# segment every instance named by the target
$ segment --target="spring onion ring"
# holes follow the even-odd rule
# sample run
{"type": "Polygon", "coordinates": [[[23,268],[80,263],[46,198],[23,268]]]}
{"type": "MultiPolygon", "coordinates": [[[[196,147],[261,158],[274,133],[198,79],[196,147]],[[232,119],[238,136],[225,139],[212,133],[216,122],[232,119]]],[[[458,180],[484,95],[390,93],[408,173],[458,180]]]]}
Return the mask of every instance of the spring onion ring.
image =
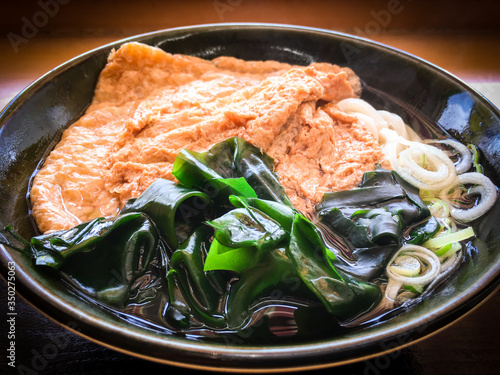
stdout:
{"type": "Polygon", "coordinates": [[[398,257],[394,260],[393,264],[389,265],[391,271],[405,277],[415,277],[419,275],[421,271],[421,265],[418,259],[412,256],[407,255],[403,255],[398,257]]]}
{"type": "Polygon", "coordinates": [[[436,218],[442,219],[443,220],[449,217],[450,213],[450,208],[448,203],[443,200],[438,198],[433,197],[431,198],[425,201],[425,202],[430,210],[431,214],[436,218]]]}
{"type": "Polygon", "coordinates": [[[419,285],[424,286],[428,284],[439,274],[440,264],[439,258],[430,250],[422,246],[410,244],[406,244],[399,249],[395,254],[387,267],[387,273],[390,278],[408,285],[419,285]],[[397,258],[404,255],[413,257],[426,264],[427,269],[425,273],[415,277],[409,277],[395,273],[391,267],[396,261],[397,258]]]}
{"type": "MultiPolygon", "coordinates": [[[[406,244],[399,249],[388,264],[386,271],[388,278],[388,282],[385,295],[387,299],[395,301],[398,292],[403,285],[423,287],[429,284],[440,275],[441,263],[439,258],[430,250],[422,246],[410,244],[406,244]],[[419,263],[424,265],[425,269],[423,273],[419,272],[413,276],[406,276],[407,272],[399,272],[401,267],[394,267],[401,263],[397,261],[399,257],[412,257],[419,263]]],[[[408,264],[415,264],[406,258],[405,258],[404,263],[408,264]]]]}
{"type": "Polygon", "coordinates": [[[439,258],[444,259],[445,259],[453,255],[459,251],[462,250],[462,245],[458,242],[454,242],[456,243],[451,243],[435,251],[435,253],[439,258]]]}

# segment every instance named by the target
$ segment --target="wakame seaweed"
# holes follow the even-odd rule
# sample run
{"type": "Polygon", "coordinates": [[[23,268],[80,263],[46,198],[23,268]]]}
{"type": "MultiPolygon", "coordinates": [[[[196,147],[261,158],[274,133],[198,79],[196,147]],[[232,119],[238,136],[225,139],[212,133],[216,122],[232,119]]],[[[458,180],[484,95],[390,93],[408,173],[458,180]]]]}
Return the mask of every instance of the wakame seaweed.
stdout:
{"type": "Polygon", "coordinates": [[[161,247],[159,240],[159,234],[154,224],[144,213],[124,213],[114,218],[98,218],[70,229],[46,234],[32,238],[30,242],[20,241],[23,248],[15,247],[19,251],[34,258],[35,265],[49,267],[58,271],[65,280],[86,294],[105,304],[120,308],[126,306],[130,298],[130,291],[135,280],[144,275],[154,258],[160,255],[161,247]]]}
{"type": "Polygon", "coordinates": [[[273,169],[273,159],[249,143],[239,138],[230,138],[201,153],[183,150],[176,159],[172,171],[178,182],[158,179],[137,198],[130,199],[115,218],[99,218],[71,229],[33,237],[29,243],[20,239],[10,230],[6,231],[15,239],[9,245],[34,259],[37,265],[51,267],[82,292],[111,307],[120,309],[139,303],[136,295],[141,293],[139,280],[150,271],[152,262],[166,287],[154,289],[154,293],[164,293],[161,319],[167,327],[180,332],[203,329],[215,332],[239,332],[252,323],[252,315],[276,304],[293,308],[306,305],[319,306],[336,321],[340,323],[354,319],[372,309],[381,299],[380,287],[371,281],[399,245],[406,229],[417,223],[423,224],[415,230],[415,242],[427,237],[425,232],[436,229],[430,224],[425,225],[429,212],[418,196],[418,191],[400,180],[396,174],[383,170],[367,173],[359,187],[351,191],[327,194],[317,208],[319,224],[305,217],[293,207],[273,169]],[[334,230],[349,242],[355,262],[346,261],[341,251],[324,243],[322,230],[325,226],[334,230]]]}
{"type": "Polygon", "coordinates": [[[178,155],[175,160],[172,173],[182,185],[204,191],[215,201],[227,205],[229,195],[235,195],[250,197],[256,197],[286,204],[292,206],[290,201],[279,181],[278,175],[273,170],[274,160],[269,156],[261,152],[258,148],[238,137],[233,137],[212,146],[208,151],[200,153],[183,149],[178,155]]]}
{"type": "Polygon", "coordinates": [[[347,250],[333,247],[332,251],[336,254],[334,265],[348,273],[364,280],[372,280],[380,276],[389,260],[405,241],[409,243],[420,244],[432,236],[440,229],[439,225],[431,215],[429,209],[420,198],[418,189],[405,182],[396,172],[380,168],[370,172],[366,172],[358,188],[346,191],[325,193],[323,199],[315,208],[317,217],[321,227],[338,235],[349,245],[347,250]]]}

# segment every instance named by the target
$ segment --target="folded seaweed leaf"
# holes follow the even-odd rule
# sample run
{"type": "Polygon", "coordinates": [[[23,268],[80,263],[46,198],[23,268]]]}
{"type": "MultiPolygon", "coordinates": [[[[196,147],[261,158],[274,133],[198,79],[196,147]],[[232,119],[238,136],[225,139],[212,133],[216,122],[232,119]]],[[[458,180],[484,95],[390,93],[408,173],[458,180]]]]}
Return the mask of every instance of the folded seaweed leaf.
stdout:
{"type": "Polygon", "coordinates": [[[222,270],[233,271],[239,273],[248,268],[254,267],[259,261],[262,254],[254,247],[241,247],[237,248],[225,246],[219,242],[215,237],[211,244],[209,252],[204,265],[204,270],[207,271],[222,270]]]}
{"type": "MultiPolygon", "coordinates": [[[[165,311],[164,318],[168,325],[182,331],[188,331],[193,328],[223,330],[237,332],[244,329],[258,309],[271,303],[289,304],[288,298],[300,298],[304,301],[317,301],[315,295],[309,290],[296,273],[293,264],[285,253],[285,249],[280,247],[274,248],[264,253],[258,262],[249,267],[246,265],[237,275],[232,272],[203,270],[203,261],[206,250],[210,243],[210,236],[207,232],[208,227],[200,227],[193,234],[174,254],[169,264],[167,279],[169,294],[169,304],[165,311]]],[[[232,256],[237,263],[240,256],[232,256]]],[[[232,253],[239,249],[230,249],[232,253]]]]}
{"type": "Polygon", "coordinates": [[[365,173],[363,179],[358,188],[346,191],[325,193],[323,199],[315,208],[317,215],[321,217],[326,214],[332,209],[337,208],[345,215],[349,217],[358,210],[365,209],[385,208],[391,214],[400,216],[403,225],[408,226],[426,219],[430,216],[430,212],[428,208],[419,196],[419,190],[400,178],[396,172],[383,169],[379,169],[365,173]]]}
{"type": "Polygon", "coordinates": [[[381,245],[388,243],[399,243],[402,233],[402,224],[399,216],[387,211],[387,209],[381,208],[382,209],[362,210],[356,211],[351,217],[360,225],[367,227],[370,234],[371,240],[374,243],[381,245]]]}
{"type": "Polygon", "coordinates": [[[347,321],[355,318],[371,309],[381,299],[381,293],[379,287],[369,283],[361,282],[347,275],[340,273],[335,267],[334,261],[335,257],[330,255],[316,227],[308,220],[301,215],[296,215],[293,223],[290,244],[287,250],[287,254],[293,262],[298,275],[323,304],[328,311],[341,321],[347,321]]]}
{"type": "Polygon", "coordinates": [[[207,194],[200,191],[185,187],[181,185],[165,179],[158,179],[149,186],[138,198],[130,199],[122,209],[119,214],[124,214],[132,212],[142,212],[149,216],[156,225],[162,237],[173,251],[174,249],[190,235],[197,226],[211,215],[212,205],[212,201],[207,194]]]}
{"type": "Polygon", "coordinates": [[[159,254],[159,235],[154,225],[147,216],[141,213],[130,213],[113,218],[99,218],[89,222],[81,224],[69,230],[54,232],[32,238],[30,242],[26,242],[22,252],[33,257],[37,265],[50,267],[57,270],[66,280],[87,294],[106,304],[117,307],[124,307],[128,301],[130,289],[135,280],[146,272],[153,258],[159,254]]]}
{"type": "Polygon", "coordinates": [[[439,232],[442,228],[441,224],[432,216],[430,218],[422,223],[412,227],[407,236],[406,241],[408,243],[420,245],[432,238],[439,232]]]}
{"type": "Polygon", "coordinates": [[[185,150],[181,151],[175,160],[172,173],[180,183],[187,187],[195,188],[204,191],[215,201],[219,203],[228,204],[227,200],[230,195],[238,195],[250,198],[255,197],[272,200],[292,206],[283,188],[280,184],[277,174],[273,171],[274,163],[272,158],[262,152],[256,147],[238,137],[233,137],[214,145],[207,151],[202,153],[185,150]],[[253,193],[239,184],[228,184],[226,179],[237,179],[242,177],[252,189],[253,193]]]}
{"type": "Polygon", "coordinates": [[[198,227],[188,239],[183,242],[170,258],[167,275],[166,275],[169,297],[169,303],[164,317],[170,325],[180,329],[192,328],[193,318],[204,325],[213,329],[226,327],[224,312],[220,310],[221,301],[225,294],[229,282],[222,273],[208,272],[203,271],[205,259],[213,232],[210,227],[202,225],[198,227]]]}
{"type": "Polygon", "coordinates": [[[277,247],[281,241],[289,238],[293,216],[298,211],[282,203],[254,198],[249,198],[242,196],[230,195],[229,202],[236,208],[216,219],[211,221],[207,221],[207,224],[212,226],[216,232],[205,263],[205,270],[228,270],[240,273],[244,270],[254,266],[258,263],[265,252],[277,247]]]}
{"type": "MultiPolygon", "coordinates": [[[[253,312],[254,307],[267,298],[270,288],[277,288],[288,278],[293,277],[297,278],[291,263],[285,255],[283,249],[273,249],[265,253],[259,262],[252,263],[258,258],[253,257],[249,261],[251,266],[245,261],[245,265],[236,279],[233,272],[207,270],[207,263],[204,259],[209,245],[211,254],[215,249],[210,237],[214,230],[207,226],[199,226],[189,239],[185,241],[171,257],[167,279],[169,294],[169,303],[165,313],[164,318],[170,326],[183,330],[193,329],[194,327],[235,331],[241,329],[249,320],[253,312]]],[[[243,257],[234,253],[230,256],[236,263],[243,257]]],[[[238,253],[239,249],[228,248],[229,251],[238,253]]],[[[256,249],[250,248],[242,248],[243,251],[256,249]]],[[[294,279],[293,285],[297,288],[297,281],[294,279]]]]}
{"type": "Polygon", "coordinates": [[[332,262],[338,271],[352,276],[361,281],[369,282],[384,274],[387,264],[392,256],[401,246],[399,243],[380,246],[363,248],[355,248],[350,251],[350,259],[346,259],[343,253],[339,253],[334,247],[332,251],[336,256],[334,261],[332,262]]]}
{"type": "Polygon", "coordinates": [[[407,205],[403,202],[392,202],[392,200],[386,204],[388,211],[394,213],[396,210],[403,220],[403,224],[407,226],[426,219],[430,216],[430,210],[420,197],[419,193],[419,189],[410,184],[400,177],[397,172],[380,168],[373,171],[365,172],[365,173],[359,187],[382,186],[390,186],[394,184],[398,185],[404,190],[405,198],[409,204],[407,205]],[[392,204],[396,205],[393,210],[392,204]]]}
{"type": "Polygon", "coordinates": [[[243,247],[254,247],[259,250],[275,246],[280,241],[285,237],[286,233],[277,222],[265,214],[252,207],[246,208],[237,208],[232,210],[220,217],[206,223],[216,229],[215,236],[220,243],[226,246],[234,248],[243,247]]]}
{"type": "Polygon", "coordinates": [[[247,198],[239,196],[230,196],[229,199],[233,206],[240,208],[254,207],[277,222],[285,232],[290,233],[295,214],[299,212],[292,207],[275,201],[266,200],[258,198],[247,198]]]}
{"type": "MultiPolygon", "coordinates": [[[[317,205],[316,210],[319,226],[325,231],[330,231],[341,237],[347,243],[351,245],[348,252],[333,248],[336,255],[335,263],[338,268],[350,274],[355,275],[364,280],[371,280],[380,275],[389,259],[405,239],[404,235],[411,228],[429,219],[430,211],[420,198],[417,189],[404,181],[393,171],[379,169],[374,171],[365,173],[363,179],[358,188],[346,191],[326,193],[322,201],[317,205]]],[[[430,230],[430,227],[422,227],[421,231],[430,230]]]]}
{"type": "MultiPolygon", "coordinates": [[[[261,211],[251,206],[247,206],[243,208],[237,208],[212,221],[206,223],[216,229],[215,238],[211,245],[205,265],[205,270],[223,269],[238,272],[256,265],[264,253],[277,246],[287,235],[278,222],[274,220],[261,211]]],[[[232,201],[236,201],[233,197],[232,201]]]]}
{"type": "Polygon", "coordinates": [[[288,256],[285,248],[281,247],[277,247],[264,254],[260,260],[254,267],[245,269],[239,273],[239,277],[230,287],[227,302],[227,320],[228,326],[234,329],[241,329],[248,323],[251,316],[257,309],[262,308],[266,305],[275,304],[285,306],[290,303],[289,299],[298,299],[304,301],[317,301],[316,297],[304,283],[297,274],[293,263],[288,256]]]}
{"type": "Polygon", "coordinates": [[[322,215],[320,221],[340,234],[351,242],[355,248],[361,248],[379,246],[398,243],[400,242],[403,234],[403,228],[400,216],[387,211],[387,208],[364,209],[354,210],[349,218],[340,208],[332,208],[329,212],[322,215]]]}
{"type": "MultiPolygon", "coordinates": [[[[352,277],[338,273],[332,261],[335,257],[325,246],[319,232],[311,222],[295,210],[281,203],[258,199],[231,195],[230,201],[237,207],[218,218],[207,223],[216,230],[203,267],[204,271],[222,270],[236,272],[239,277],[231,285],[227,299],[227,323],[229,329],[240,329],[250,317],[250,311],[267,299],[270,304],[268,293],[272,289],[283,295],[319,302],[340,321],[352,319],[370,309],[381,295],[378,286],[357,281],[352,277]],[[269,216],[264,212],[269,212],[273,217],[269,216]]],[[[176,289],[188,289],[190,277],[188,272],[188,278],[182,282],[178,279],[171,281],[176,289]]],[[[206,321],[207,317],[195,312],[199,319],[206,321]]],[[[169,277],[174,278],[179,271],[175,270],[169,277]]]]}

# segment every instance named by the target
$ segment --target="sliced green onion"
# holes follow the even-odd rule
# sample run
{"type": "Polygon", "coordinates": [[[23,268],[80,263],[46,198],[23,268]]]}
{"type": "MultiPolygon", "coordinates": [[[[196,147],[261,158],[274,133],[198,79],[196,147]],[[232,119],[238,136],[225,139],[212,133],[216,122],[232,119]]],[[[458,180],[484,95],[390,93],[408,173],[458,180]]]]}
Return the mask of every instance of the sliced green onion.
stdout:
{"type": "Polygon", "coordinates": [[[483,169],[481,165],[479,163],[479,151],[478,151],[476,146],[472,144],[468,144],[467,147],[472,153],[472,164],[477,172],[479,173],[483,173],[483,169]]]}
{"type": "Polygon", "coordinates": [[[448,243],[442,247],[435,250],[434,253],[439,257],[446,253],[452,248],[453,244],[454,243],[448,243]]]}
{"type": "Polygon", "coordinates": [[[423,293],[424,287],[419,285],[403,285],[404,288],[409,291],[416,294],[420,294],[423,293]]]}
{"type": "Polygon", "coordinates": [[[448,217],[450,214],[450,210],[449,206],[444,200],[437,198],[434,197],[427,200],[425,202],[429,208],[432,215],[432,216],[437,217],[444,219],[448,217]]]}
{"type": "Polygon", "coordinates": [[[447,245],[462,241],[469,238],[473,237],[475,234],[473,228],[469,226],[470,227],[454,232],[436,237],[429,240],[424,243],[423,246],[432,250],[440,249],[447,245]]]}
{"type": "Polygon", "coordinates": [[[447,245],[446,245],[439,249],[435,251],[435,253],[438,257],[442,258],[446,258],[454,254],[462,249],[462,245],[458,242],[454,242],[456,243],[451,243],[447,245]]]}

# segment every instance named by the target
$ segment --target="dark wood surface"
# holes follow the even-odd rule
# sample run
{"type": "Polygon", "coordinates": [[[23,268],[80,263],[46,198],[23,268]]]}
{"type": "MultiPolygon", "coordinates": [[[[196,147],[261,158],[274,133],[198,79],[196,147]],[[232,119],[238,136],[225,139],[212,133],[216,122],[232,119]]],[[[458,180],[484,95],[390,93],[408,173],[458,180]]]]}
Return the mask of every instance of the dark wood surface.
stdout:
{"type": "MultiPolygon", "coordinates": [[[[473,2],[436,0],[432,1],[293,1],[228,0],[172,2],[155,0],[143,1],[43,1],[3,2],[0,14],[0,107],[4,106],[22,89],[41,75],[72,57],[109,42],[139,33],[195,24],[227,22],[260,22],[283,23],[330,29],[364,36],[414,54],[450,71],[474,86],[498,106],[500,102],[500,31],[497,20],[500,9],[500,1],[473,2]],[[36,20],[40,24],[29,32],[25,25],[36,20]]],[[[18,297],[16,301],[16,370],[7,365],[7,288],[3,279],[0,283],[0,374],[103,374],[168,373],[175,368],[132,357],[100,346],[62,328],[18,297]]],[[[500,374],[500,292],[493,296],[457,322],[432,336],[394,353],[351,365],[320,370],[312,373],[359,374],[500,374]]],[[[186,373],[201,372],[185,369],[186,373]]]]}

